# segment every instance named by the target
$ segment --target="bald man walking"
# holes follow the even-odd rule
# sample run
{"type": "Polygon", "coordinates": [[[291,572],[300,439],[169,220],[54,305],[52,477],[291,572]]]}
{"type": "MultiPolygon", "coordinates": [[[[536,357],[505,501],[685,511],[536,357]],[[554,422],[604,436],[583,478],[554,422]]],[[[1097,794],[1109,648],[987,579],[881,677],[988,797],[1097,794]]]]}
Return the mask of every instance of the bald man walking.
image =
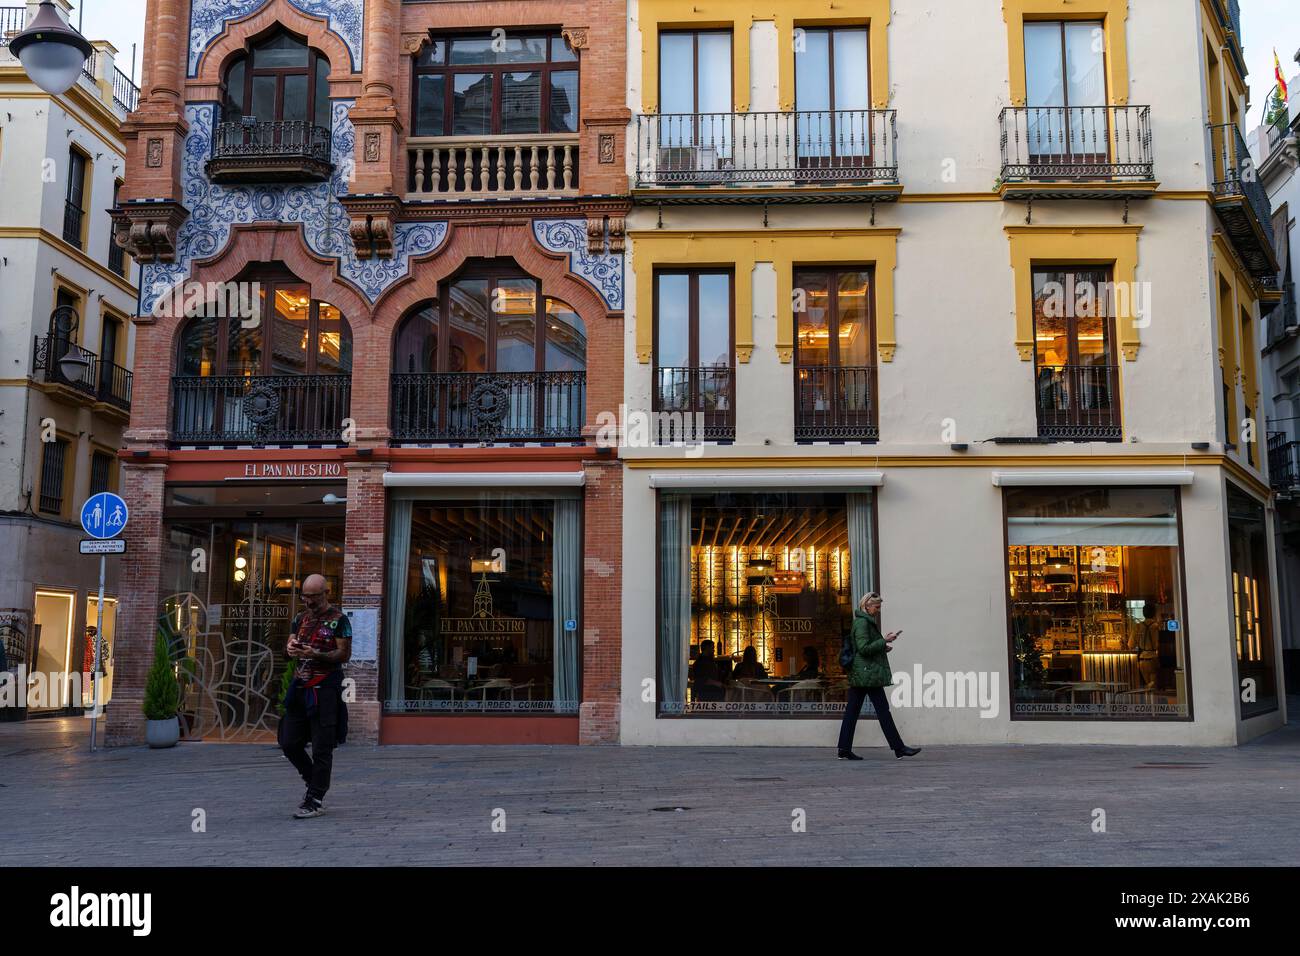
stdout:
{"type": "Polygon", "coordinates": [[[279,728],[279,745],[308,785],[302,802],[293,815],[295,819],[309,819],[323,814],[323,799],[330,786],[333,750],[346,734],[346,708],[342,700],[342,665],[350,659],[352,637],[349,619],[329,601],[327,580],[319,574],[312,574],[303,582],[300,593],[305,610],[293,619],[287,649],[288,656],[299,661],[285,700],[285,713],[279,728]],[[308,742],[311,746],[311,757],[305,752],[308,742]]]}

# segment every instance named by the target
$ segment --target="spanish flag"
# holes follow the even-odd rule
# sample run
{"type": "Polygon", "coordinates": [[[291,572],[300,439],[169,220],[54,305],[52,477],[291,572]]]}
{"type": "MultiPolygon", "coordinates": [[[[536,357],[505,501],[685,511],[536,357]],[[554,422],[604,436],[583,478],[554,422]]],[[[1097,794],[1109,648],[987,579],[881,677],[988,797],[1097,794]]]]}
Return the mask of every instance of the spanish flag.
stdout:
{"type": "Polygon", "coordinates": [[[1284,103],[1288,102],[1288,88],[1282,68],[1275,48],[1274,50],[1275,68],[1275,76],[1277,83],[1277,87],[1284,103]]]}

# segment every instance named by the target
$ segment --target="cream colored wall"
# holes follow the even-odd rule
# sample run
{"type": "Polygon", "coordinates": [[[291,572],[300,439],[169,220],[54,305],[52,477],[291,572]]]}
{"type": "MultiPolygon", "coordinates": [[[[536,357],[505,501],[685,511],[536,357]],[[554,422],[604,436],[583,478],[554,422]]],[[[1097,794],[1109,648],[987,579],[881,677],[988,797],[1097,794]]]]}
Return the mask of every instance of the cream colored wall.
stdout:
{"type": "MultiPolygon", "coordinates": [[[[894,671],[992,671],[999,673],[998,716],[984,719],[975,709],[897,708],[897,723],[909,744],[1072,743],[1231,745],[1282,724],[1281,713],[1258,718],[1238,728],[1235,659],[1230,630],[1227,543],[1222,518],[1223,481],[1218,468],[1197,467],[1193,485],[1181,490],[1187,583],[1184,621],[1190,667],[1193,721],[1033,721],[1011,719],[1001,491],[991,484],[992,467],[888,469],[879,496],[880,589],[886,600],[885,628],[904,630],[890,659],[894,671]]],[[[628,548],[624,560],[623,744],[643,745],[711,745],[744,744],[834,746],[838,720],[689,718],[655,719],[655,705],[639,699],[643,679],[655,676],[654,497],[646,470],[628,470],[625,482],[624,541],[642,543],[628,548]]],[[[868,721],[860,726],[858,740],[862,746],[884,746],[877,727],[868,721]]]]}

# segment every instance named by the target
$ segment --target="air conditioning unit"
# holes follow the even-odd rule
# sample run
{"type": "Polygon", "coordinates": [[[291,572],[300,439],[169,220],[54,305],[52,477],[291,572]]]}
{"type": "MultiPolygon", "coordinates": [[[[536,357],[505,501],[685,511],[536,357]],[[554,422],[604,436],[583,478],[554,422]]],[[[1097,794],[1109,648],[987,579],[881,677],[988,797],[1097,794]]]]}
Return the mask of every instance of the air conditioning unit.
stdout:
{"type": "Polygon", "coordinates": [[[659,148],[657,172],[660,180],[698,183],[725,182],[728,161],[720,159],[717,146],[672,146],[659,148]]]}

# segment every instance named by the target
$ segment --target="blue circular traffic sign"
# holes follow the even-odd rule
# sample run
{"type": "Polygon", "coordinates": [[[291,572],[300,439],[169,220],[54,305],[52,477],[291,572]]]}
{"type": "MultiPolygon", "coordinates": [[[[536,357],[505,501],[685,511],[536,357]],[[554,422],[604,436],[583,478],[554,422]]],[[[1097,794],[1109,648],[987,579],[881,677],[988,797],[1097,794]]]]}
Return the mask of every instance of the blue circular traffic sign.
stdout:
{"type": "Polygon", "coordinates": [[[99,539],[113,539],[125,529],[129,518],[129,511],[124,499],[108,491],[91,496],[84,504],[80,516],[82,527],[89,536],[99,539]]]}

